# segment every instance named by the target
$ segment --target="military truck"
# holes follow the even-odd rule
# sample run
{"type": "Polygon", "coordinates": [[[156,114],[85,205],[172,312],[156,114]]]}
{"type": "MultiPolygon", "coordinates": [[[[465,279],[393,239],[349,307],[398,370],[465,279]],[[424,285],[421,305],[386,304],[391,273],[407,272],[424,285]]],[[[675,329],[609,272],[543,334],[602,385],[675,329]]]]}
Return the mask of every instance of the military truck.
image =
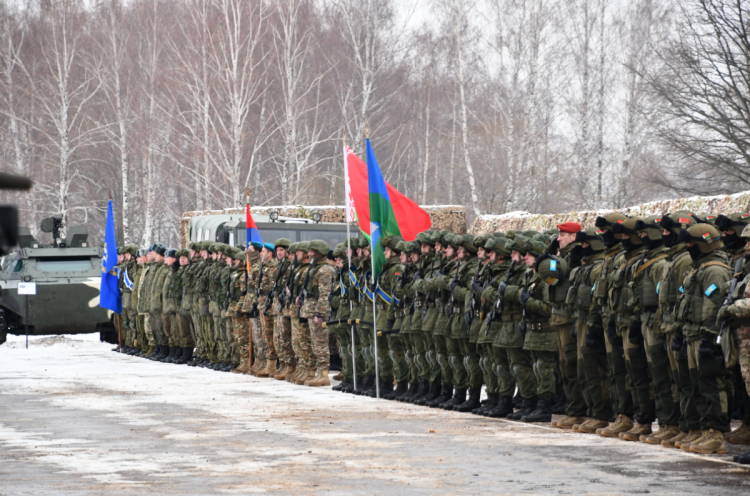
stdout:
{"type": "Polygon", "coordinates": [[[109,311],[99,306],[99,293],[103,248],[99,246],[91,246],[88,241],[88,228],[84,225],[68,227],[66,238],[60,238],[61,218],[51,217],[42,221],[41,230],[52,234],[53,240],[52,244],[42,244],[33,237],[27,227],[19,228],[18,244],[19,249],[3,257],[0,267],[0,315],[0,343],[4,342],[5,334],[25,335],[27,322],[29,335],[72,334],[99,332],[101,340],[116,343],[117,333],[110,320],[109,311]],[[22,293],[35,286],[35,295],[19,294],[19,286],[22,293]]]}
{"type": "MultiPolygon", "coordinates": [[[[347,227],[345,223],[331,223],[321,222],[321,214],[313,214],[312,219],[302,218],[284,217],[273,211],[270,215],[252,215],[263,241],[272,243],[278,238],[287,238],[293,242],[320,239],[325,240],[332,249],[339,243],[344,242],[347,236],[347,227]]],[[[212,214],[201,216],[197,216],[191,219],[188,238],[189,242],[202,241],[211,241],[244,246],[246,238],[246,229],[245,216],[241,214],[212,214]]],[[[352,237],[358,235],[358,229],[353,226],[351,230],[352,237]]]]}

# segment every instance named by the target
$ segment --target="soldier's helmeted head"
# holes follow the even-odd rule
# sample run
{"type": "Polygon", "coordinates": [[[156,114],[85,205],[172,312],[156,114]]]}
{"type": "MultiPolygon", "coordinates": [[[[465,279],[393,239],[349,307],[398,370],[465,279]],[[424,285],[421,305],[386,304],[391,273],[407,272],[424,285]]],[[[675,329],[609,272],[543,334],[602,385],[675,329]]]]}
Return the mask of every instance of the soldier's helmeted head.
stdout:
{"type": "Polygon", "coordinates": [[[291,245],[291,241],[286,238],[280,238],[275,241],[274,245],[274,249],[276,256],[279,260],[283,260],[286,258],[288,250],[291,245]]]}
{"type": "Polygon", "coordinates": [[[727,215],[718,215],[715,222],[717,227],[722,233],[723,244],[728,251],[734,251],[744,247],[745,241],[740,235],[746,226],[750,224],[750,214],[743,212],[737,212],[727,215]]]}
{"type": "Polygon", "coordinates": [[[615,234],[621,235],[621,242],[624,249],[628,251],[638,248],[643,244],[641,238],[636,229],[636,225],[638,221],[643,219],[638,217],[626,218],[622,223],[613,224],[612,229],[615,234]]]}
{"type": "Polygon", "coordinates": [[[582,248],[581,253],[583,257],[590,257],[597,253],[604,251],[605,247],[601,235],[601,230],[595,227],[591,227],[576,233],[575,243],[582,243],[582,248]]]}
{"type": "Polygon", "coordinates": [[[536,261],[539,257],[543,256],[546,250],[547,244],[545,235],[540,234],[533,235],[524,245],[525,253],[524,259],[528,267],[535,267],[536,261]]]}
{"type": "Polygon", "coordinates": [[[308,254],[310,250],[310,241],[303,241],[298,243],[297,242],[296,252],[298,261],[305,260],[308,258],[308,254]]]}
{"type": "Polygon", "coordinates": [[[662,229],[662,238],[665,246],[668,248],[678,245],[678,237],[681,231],[684,230],[697,223],[697,221],[691,212],[684,210],[683,210],[672,213],[663,215],[659,224],[662,229]]]}
{"type": "Polygon", "coordinates": [[[608,248],[613,248],[621,242],[622,237],[622,233],[615,233],[613,229],[613,224],[620,224],[626,220],[627,216],[618,212],[613,212],[605,216],[598,216],[595,222],[595,226],[602,231],[601,235],[605,246],[608,248]]]}
{"type": "Polygon", "coordinates": [[[663,245],[662,229],[660,224],[662,219],[662,215],[652,215],[636,222],[635,228],[647,250],[655,249],[663,245]]]}
{"type": "Polygon", "coordinates": [[[189,257],[192,250],[185,249],[184,247],[180,249],[176,250],[175,256],[181,266],[189,265],[190,262],[189,257]]]}
{"type": "Polygon", "coordinates": [[[688,251],[693,261],[697,261],[713,252],[721,247],[722,243],[720,231],[713,225],[704,223],[700,223],[682,231],[678,237],[678,242],[686,242],[688,251]]]}
{"type": "Polygon", "coordinates": [[[426,231],[418,234],[416,240],[420,245],[421,254],[426,255],[430,254],[433,250],[434,246],[434,242],[432,240],[430,231],[426,231]]]}
{"type": "Polygon", "coordinates": [[[380,244],[384,249],[386,261],[395,256],[399,256],[401,251],[399,248],[399,243],[404,243],[403,238],[397,235],[391,236],[383,236],[380,240],[380,244]]]}
{"type": "Polygon", "coordinates": [[[510,253],[511,260],[519,264],[525,255],[525,243],[530,239],[525,236],[517,234],[511,239],[506,239],[505,244],[505,250],[510,253]]]}
{"type": "Polygon", "coordinates": [[[485,243],[485,250],[489,252],[489,257],[491,262],[500,262],[510,257],[510,253],[505,249],[506,239],[504,236],[497,236],[495,237],[490,237],[485,243]]]}

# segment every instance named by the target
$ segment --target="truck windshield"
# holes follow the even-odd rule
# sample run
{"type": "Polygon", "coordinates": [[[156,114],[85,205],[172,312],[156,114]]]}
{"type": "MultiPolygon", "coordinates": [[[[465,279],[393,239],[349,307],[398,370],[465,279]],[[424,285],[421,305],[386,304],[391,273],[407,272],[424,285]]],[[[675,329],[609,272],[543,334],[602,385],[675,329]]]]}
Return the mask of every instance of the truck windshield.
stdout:
{"type": "Polygon", "coordinates": [[[60,258],[38,259],[37,262],[37,268],[44,272],[78,272],[90,270],[92,266],[90,257],[80,258],[74,258],[60,258]]]}

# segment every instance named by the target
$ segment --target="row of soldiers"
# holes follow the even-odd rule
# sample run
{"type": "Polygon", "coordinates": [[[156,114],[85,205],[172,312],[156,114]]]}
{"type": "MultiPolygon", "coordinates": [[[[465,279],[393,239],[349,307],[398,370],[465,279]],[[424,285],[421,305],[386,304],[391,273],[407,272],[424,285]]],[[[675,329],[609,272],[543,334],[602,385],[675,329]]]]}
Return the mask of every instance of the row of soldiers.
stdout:
{"type": "MultiPolygon", "coordinates": [[[[639,218],[613,213],[596,219],[596,226],[584,230],[579,223],[567,222],[548,232],[523,231],[473,236],[440,231],[422,232],[413,243],[394,237],[382,238],[386,261],[377,284],[371,284],[369,245],[353,240],[352,265],[345,270],[346,249],[338,246],[337,279],[331,302],[336,321],[330,331],[337,334],[344,365],[344,381],[333,389],[373,395],[377,360],[384,398],[498,418],[550,423],[554,427],[702,453],[725,453],[725,441],[750,445],[750,308],[749,265],[750,215],[743,213],[702,218],[688,211],[639,218]],[[551,423],[555,398],[562,390],[565,398],[563,419],[551,423]],[[732,412],[741,412],[742,426],[730,433],[732,412]],[[352,351],[355,355],[358,388],[353,389],[352,351]],[[373,300],[376,307],[377,336],[373,336],[373,300]],[[488,399],[480,401],[481,386],[485,387],[488,399]]],[[[750,453],[736,456],[735,461],[750,463],[750,453]]]]}
{"type": "MultiPolygon", "coordinates": [[[[121,274],[137,273],[131,290],[126,280],[122,291],[132,293],[123,317],[127,347],[137,338],[144,353],[171,354],[184,360],[196,364],[288,380],[299,384],[328,385],[329,333],[335,335],[343,365],[343,381],[332,389],[374,397],[378,389],[384,398],[490,417],[550,423],[554,427],[702,453],[724,453],[726,441],[750,445],[750,326],[745,326],[750,310],[745,241],[750,238],[750,215],[743,213],[704,218],[683,210],[669,214],[639,218],[616,213],[597,218],[595,227],[584,229],[576,222],[562,223],[554,230],[459,235],[445,231],[426,231],[409,243],[395,235],[381,238],[386,263],[373,283],[369,241],[356,237],[332,250],[322,241],[295,243],[282,239],[271,245],[249,247],[247,251],[204,241],[174,252],[171,283],[161,276],[159,244],[137,265],[124,259],[121,274]],[[738,404],[743,415],[741,427],[730,433],[731,415],[738,404]],[[551,422],[555,399],[563,396],[564,418],[551,422]],[[163,307],[153,302],[161,287],[163,307]],[[147,271],[155,270],[150,285],[147,271]]],[[[750,454],[735,457],[741,462],[750,462],[750,454]]]]}
{"type": "Polygon", "coordinates": [[[211,242],[191,243],[188,249],[170,249],[158,243],[147,249],[138,250],[137,246],[127,246],[119,250],[119,270],[123,309],[119,325],[124,339],[123,352],[162,362],[209,368],[215,370],[256,375],[313,386],[330,385],[328,374],[330,362],[329,333],[323,326],[335,270],[329,260],[329,245],[323,240],[295,243],[281,238],[273,244],[252,243],[247,249],[211,242]]]}

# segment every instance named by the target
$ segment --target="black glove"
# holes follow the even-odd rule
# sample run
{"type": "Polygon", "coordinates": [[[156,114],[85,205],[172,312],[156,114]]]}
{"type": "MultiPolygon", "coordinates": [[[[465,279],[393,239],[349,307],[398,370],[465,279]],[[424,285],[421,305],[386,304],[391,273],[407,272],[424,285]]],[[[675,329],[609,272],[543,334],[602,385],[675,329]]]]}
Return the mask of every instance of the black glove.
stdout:
{"type": "Polygon", "coordinates": [[[555,238],[550,244],[547,249],[547,253],[548,253],[552,255],[557,255],[557,254],[559,250],[559,242],[557,238],[555,238]]]}
{"type": "Polygon", "coordinates": [[[387,330],[391,330],[392,329],[395,322],[395,320],[390,319],[386,321],[386,328],[387,330]]]}
{"type": "Polygon", "coordinates": [[[526,307],[530,298],[530,292],[529,290],[524,288],[520,291],[519,296],[519,301],[523,307],[526,307]]]}
{"type": "Polygon", "coordinates": [[[505,291],[507,288],[508,287],[508,283],[504,281],[502,281],[499,285],[497,291],[498,295],[504,295],[505,291]]]}
{"type": "Polygon", "coordinates": [[[577,334],[575,330],[575,325],[573,325],[572,327],[571,325],[570,336],[576,338],[577,338],[577,334]]]}
{"type": "Polygon", "coordinates": [[[476,294],[481,294],[482,288],[477,281],[474,280],[471,284],[471,288],[473,293],[476,294]]]}
{"type": "Polygon", "coordinates": [[[643,337],[641,327],[641,322],[635,322],[630,324],[628,339],[631,344],[638,346],[643,344],[643,337]]]}
{"type": "Polygon", "coordinates": [[[666,333],[661,332],[658,339],[658,344],[660,348],[662,348],[666,353],[667,351],[667,340],[666,333]]]}
{"type": "Polygon", "coordinates": [[[609,338],[610,342],[614,343],[617,337],[617,330],[616,325],[614,321],[610,320],[607,327],[607,335],[609,338]]]}
{"type": "Polygon", "coordinates": [[[703,337],[700,342],[699,349],[699,354],[700,358],[707,359],[713,357],[712,340],[707,337],[703,337]]]}
{"type": "Polygon", "coordinates": [[[449,290],[452,292],[459,284],[458,280],[453,279],[449,285],[449,290]]]}
{"type": "Polygon", "coordinates": [[[683,336],[675,334],[672,339],[670,345],[671,350],[674,352],[678,352],[682,350],[684,342],[684,340],[683,336]]]}
{"type": "Polygon", "coordinates": [[[570,264],[569,263],[570,268],[575,268],[581,265],[581,261],[583,257],[582,250],[582,246],[579,245],[570,250],[569,256],[570,264]]]}
{"type": "Polygon", "coordinates": [[[605,346],[603,330],[600,326],[595,328],[590,328],[586,335],[585,342],[585,346],[591,348],[600,348],[605,346]]]}

